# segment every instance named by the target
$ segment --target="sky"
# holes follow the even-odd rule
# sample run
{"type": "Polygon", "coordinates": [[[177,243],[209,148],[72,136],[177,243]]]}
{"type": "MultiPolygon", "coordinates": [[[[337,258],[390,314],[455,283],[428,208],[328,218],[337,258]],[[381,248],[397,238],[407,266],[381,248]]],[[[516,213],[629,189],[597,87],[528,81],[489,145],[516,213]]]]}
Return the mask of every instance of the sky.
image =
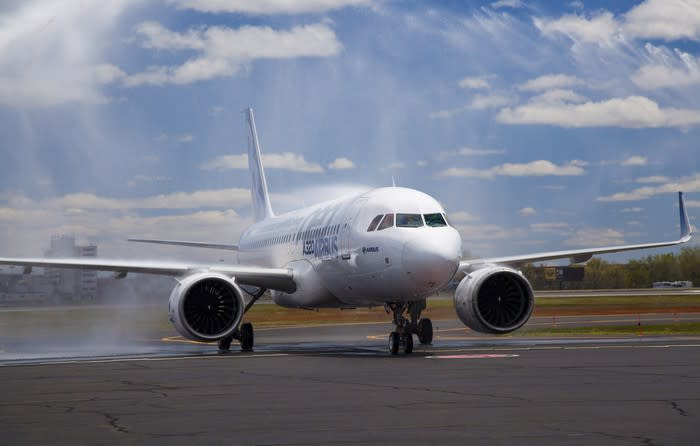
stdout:
{"type": "Polygon", "coordinates": [[[52,235],[67,234],[98,243],[101,257],[186,258],[228,260],[228,254],[124,243],[129,236],[234,243],[251,220],[246,130],[241,109],[254,108],[274,210],[280,213],[346,194],[395,184],[424,191],[440,201],[463,236],[465,252],[472,256],[493,256],[604,245],[669,240],[678,237],[676,190],[684,190],[692,221],[700,212],[700,0],[674,0],[562,2],[515,0],[484,1],[314,0],[125,0],[68,2],[57,0],[9,0],[0,5],[0,244],[2,255],[42,256],[52,235]]]}

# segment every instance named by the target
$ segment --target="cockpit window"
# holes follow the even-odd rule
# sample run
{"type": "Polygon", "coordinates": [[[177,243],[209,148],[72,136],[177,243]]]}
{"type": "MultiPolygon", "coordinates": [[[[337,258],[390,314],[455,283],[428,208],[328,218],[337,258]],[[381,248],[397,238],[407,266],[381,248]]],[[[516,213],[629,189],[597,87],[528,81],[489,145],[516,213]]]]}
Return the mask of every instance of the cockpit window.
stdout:
{"type": "Polygon", "coordinates": [[[383,219],[377,230],[381,230],[393,227],[394,223],[394,214],[386,214],[383,219]]]}
{"type": "Polygon", "coordinates": [[[432,214],[424,214],[425,221],[427,226],[434,227],[441,227],[448,226],[442,214],[438,213],[432,214]]]}
{"type": "Polygon", "coordinates": [[[374,217],[367,229],[367,232],[370,232],[375,230],[381,220],[383,216],[384,215],[378,215],[374,217]]]}
{"type": "Polygon", "coordinates": [[[423,226],[423,220],[421,214],[397,214],[396,219],[396,227],[406,227],[413,228],[423,226]]]}

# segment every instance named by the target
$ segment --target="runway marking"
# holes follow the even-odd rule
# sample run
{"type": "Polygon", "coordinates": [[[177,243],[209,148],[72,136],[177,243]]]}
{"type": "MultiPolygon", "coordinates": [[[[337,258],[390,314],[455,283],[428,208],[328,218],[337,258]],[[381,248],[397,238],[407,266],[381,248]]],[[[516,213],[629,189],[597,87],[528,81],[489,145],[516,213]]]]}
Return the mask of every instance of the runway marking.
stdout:
{"type": "Polygon", "coordinates": [[[481,351],[523,351],[546,350],[592,350],[615,349],[637,349],[670,348],[700,348],[700,344],[674,344],[646,345],[619,344],[615,345],[599,345],[587,346],[583,345],[575,346],[546,346],[502,347],[469,348],[451,349],[447,351],[458,352],[481,351]]]}
{"type": "Polygon", "coordinates": [[[521,355],[515,354],[458,354],[456,355],[440,355],[426,356],[425,359],[486,359],[503,358],[518,357],[521,355]]]}
{"type": "Polygon", "coordinates": [[[160,339],[161,341],[166,342],[173,342],[190,344],[207,345],[212,344],[208,342],[195,341],[193,340],[188,340],[181,336],[167,336],[169,337],[164,337],[160,339]]]}

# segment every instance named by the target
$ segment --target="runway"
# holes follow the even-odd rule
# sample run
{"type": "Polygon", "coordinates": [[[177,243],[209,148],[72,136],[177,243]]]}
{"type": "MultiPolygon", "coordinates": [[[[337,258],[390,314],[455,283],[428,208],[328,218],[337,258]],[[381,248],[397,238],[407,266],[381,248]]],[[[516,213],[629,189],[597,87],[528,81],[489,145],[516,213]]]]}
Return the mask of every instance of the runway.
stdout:
{"type": "Polygon", "coordinates": [[[257,330],[255,353],[216,354],[210,346],[187,343],[171,335],[121,345],[119,351],[68,352],[27,352],[20,358],[5,351],[0,357],[0,428],[4,444],[121,444],[129,442],[156,444],[239,444],[243,445],[350,444],[693,444],[698,440],[700,411],[700,337],[637,337],[592,339],[510,338],[479,337],[448,321],[437,321],[435,346],[419,347],[413,355],[388,356],[385,344],[389,324],[366,324],[257,330]]]}

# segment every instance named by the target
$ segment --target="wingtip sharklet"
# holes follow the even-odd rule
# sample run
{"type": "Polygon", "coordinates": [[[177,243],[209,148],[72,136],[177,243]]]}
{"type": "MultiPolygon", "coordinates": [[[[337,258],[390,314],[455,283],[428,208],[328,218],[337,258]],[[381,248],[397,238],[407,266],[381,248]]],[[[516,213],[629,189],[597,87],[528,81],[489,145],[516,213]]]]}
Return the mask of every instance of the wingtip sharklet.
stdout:
{"type": "Polygon", "coordinates": [[[692,227],[690,224],[683,195],[683,192],[679,191],[678,193],[679,205],[680,231],[680,240],[682,244],[688,241],[692,238],[692,227]]]}

